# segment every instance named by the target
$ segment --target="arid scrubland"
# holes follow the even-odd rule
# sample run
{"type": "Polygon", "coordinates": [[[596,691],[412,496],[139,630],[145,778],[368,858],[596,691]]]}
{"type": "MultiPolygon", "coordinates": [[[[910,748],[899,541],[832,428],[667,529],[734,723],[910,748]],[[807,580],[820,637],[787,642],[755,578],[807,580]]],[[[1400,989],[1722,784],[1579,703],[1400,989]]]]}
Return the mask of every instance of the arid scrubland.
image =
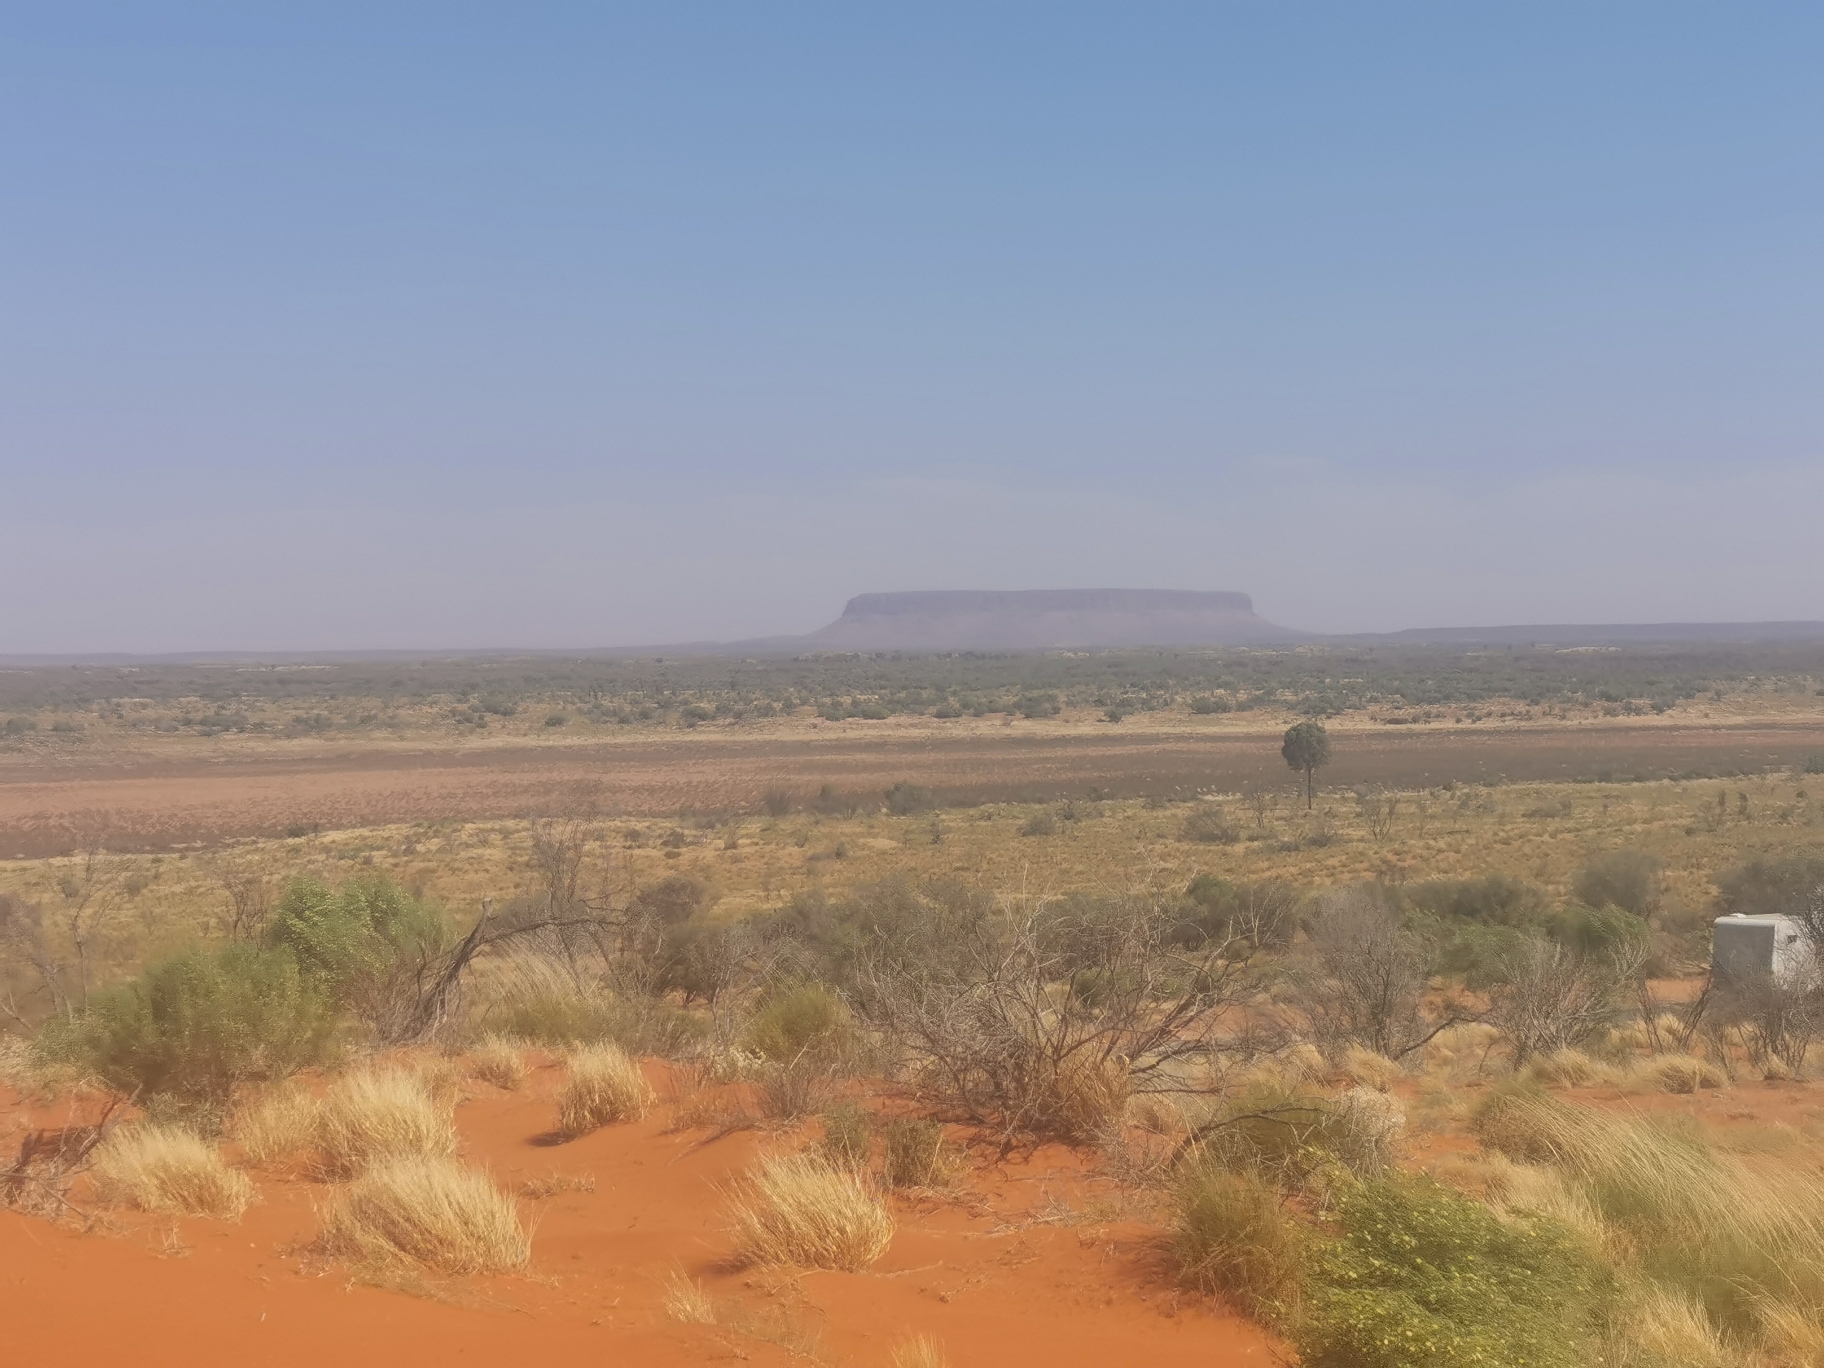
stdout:
{"type": "MultiPolygon", "coordinates": [[[[607,689],[539,728],[1040,728],[1097,735],[1141,723],[1178,753],[1217,733],[1262,750],[1272,781],[1125,796],[1068,784],[1006,802],[897,773],[863,788],[783,771],[751,802],[654,814],[567,789],[518,817],[399,823],[120,852],[99,812],[68,853],[0,865],[0,942],[10,1136],[0,1183],[4,1204],[59,1223],[296,1218],[268,1247],[307,1268],[333,1261],[384,1287],[481,1277],[534,1289],[547,1273],[605,1277],[604,1230],[645,1281],[616,1288],[688,1358],[712,1343],[831,1362],[972,1362],[994,1343],[970,1299],[999,1294],[997,1316],[1121,1269],[1118,1345],[1195,1315],[1196,1362],[1267,1350],[1325,1365],[1808,1365],[1824,1350],[1824,1097],[1815,1090],[1824,977],[1710,982],[1709,922],[1721,912],[1783,912],[1824,934],[1824,756],[1664,775],[1654,729],[1751,720],[1801,738],[1824,719],[1809,663],[1540,653],[1398,655],[1380,692],[1291,651],[1222,654],[1171,666],[1122,659],[794,664],[799,684],[738,685],[745,664],[685,662],[701,703],[675,688],[646,715],[607,689]],[[1518,753],[1533,736],[1585,727],[1592,755],[1625,736],[1627,773],[1565,781],[1335,782],[1347,756],[1386,730],[1489,728],[1518,753]],[[1324,716],[1335,756],[1309,809],[1272,728],[1324,716]],[[1038,1194],[1012,1197],[1009,1174],[1033,1174],[1038,1194]]],[[[489,737],[559,713],[550,678],[453,720],[448,697],[394,708],[489,737]]],[[[1108,1361],[1092,1308],[1044,1303],[1067,1333],[1047,1361],[1108,1361]]],[[[193,718],[147,744],[279,744],[272,729],[201,734],[193,718]]],[[[139,713],[122,700],[78,739],[113,746],[139,713]]],[[[75,735],[15,729],[34,765],[75,735]]],[[[262,708],[340,696],[307,682],[265,694],[262,708]]]]}

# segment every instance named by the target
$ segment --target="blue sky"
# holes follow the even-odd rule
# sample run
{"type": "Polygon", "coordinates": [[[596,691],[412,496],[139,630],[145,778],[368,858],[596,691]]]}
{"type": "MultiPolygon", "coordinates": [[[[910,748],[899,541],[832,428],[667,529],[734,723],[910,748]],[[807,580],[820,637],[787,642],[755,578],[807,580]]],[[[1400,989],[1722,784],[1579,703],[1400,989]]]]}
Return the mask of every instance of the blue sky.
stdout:
{"type": "Polygon", "coordinates": [[[1824,9],[1796,4],[1239,5],[9,5],[0,10],[0,574],[0,652],[600,644],[734,638],[815,628],[858,591],[1104,585],[1246,589],[1273,619],[1320,631],[1525,621],[1824,618],[1824,9]]]}

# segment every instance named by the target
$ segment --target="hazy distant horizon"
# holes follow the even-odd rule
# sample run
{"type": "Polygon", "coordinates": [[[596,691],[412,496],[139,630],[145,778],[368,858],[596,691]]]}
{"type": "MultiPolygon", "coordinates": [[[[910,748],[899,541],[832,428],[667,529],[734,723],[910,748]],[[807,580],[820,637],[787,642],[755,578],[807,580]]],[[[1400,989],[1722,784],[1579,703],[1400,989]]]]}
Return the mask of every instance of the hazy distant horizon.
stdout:
{"type": "Polygon", "coordinates": [[[1013,7],[444,10],[392,6],[171,10],[79,3],[14,7],[0,23],[0,173],[0,493],[11,515],[0,549],[0,653],[577,649],[804,634],[864,590],[1111,585],[1242,589],[1273,622],[1324,633],[1512,624],[1824,619],[1824,275],[1815,268],[1824,229],[1824,11],[1808,6],[1013,7]]]}

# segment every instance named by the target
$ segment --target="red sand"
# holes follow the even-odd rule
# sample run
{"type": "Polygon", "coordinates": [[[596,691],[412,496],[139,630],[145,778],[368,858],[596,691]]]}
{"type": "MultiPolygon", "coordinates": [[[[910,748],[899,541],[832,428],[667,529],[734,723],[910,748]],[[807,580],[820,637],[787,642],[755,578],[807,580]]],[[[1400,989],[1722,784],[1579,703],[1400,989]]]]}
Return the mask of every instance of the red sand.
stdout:
{"type": "MultiPolygon", "coordinates": [[[[552,1174],[594,1176],[595,1188],[522,1203],[535,1223],[533,1266],[527,1275],[459,1280],[408,1292],[354,1284],[349,1269],[316,1263],[297,1251],[314,1233],[313,1205],[327,1189],[257,1171],[260,1200],[240,1222],[108,1213],[105,1232],[86,1234],[14,1212],[0,1212],[0,1337],[12,1362],[371,1366],[468,1362],[688,1365],[724,1362],[886,1365],[892,1346],[915,1333],[936,1336],[955,1368],[1024,1364],[1211,1368],[1276,1362],[1259,1329],[1173,1287],[1155,1227],[1130,1220],[1051,1220],[1065,1203],[1084,1212],[1115,1189],[1086,1173],[1083,1158],[1059,1147],[975,1168],[955,1200],[895,1199],[898,1232],[888,1253],[868,1274],[766,1273],[730,1269],[720,1193],[764,1146],[792,1139],[742,1132],[704,1144],[704,1131],[665,1134],[666,1107],[642,1123],[612,1127],[564,1145],[549,1144],[556,1070],[542,1068],[519,1094],[473,1084],[457,1115],[467,1160],[487,1166],[504,1187],[552,1174]],[[663,1313],[664,1281],[677,1270],[702,1281],[728,1319],[743,1319],[747,1332],[675,1323],[663,1313]],[[779,1339],[811,1352],[795,1357],[779,1339]],[[182,1252],[165,1251],[173,1230],[182,1252]]],[[[20,1107],[0,1108],[0,1134],[27,1123],[20,1107]]]]}

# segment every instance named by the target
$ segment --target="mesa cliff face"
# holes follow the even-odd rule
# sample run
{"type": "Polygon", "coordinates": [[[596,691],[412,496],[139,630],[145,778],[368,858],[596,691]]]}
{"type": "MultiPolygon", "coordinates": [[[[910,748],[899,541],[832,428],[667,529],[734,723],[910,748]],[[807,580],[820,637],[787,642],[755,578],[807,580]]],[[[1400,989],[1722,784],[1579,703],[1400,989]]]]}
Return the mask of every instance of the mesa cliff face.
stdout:
{"type": "Polygon", "coordinates": [[[1159,590],[1087,589],[1014,591],[933,591],[864,594],[850,600],[839,619],[802,640],[810,649],[934,651],[977,650],[1031,650],[1101,647],[1267,644],[1302,639],[1304,634],[1278,626],[1254,614],[1251,598],[1244,593],[1159,590]]]}

